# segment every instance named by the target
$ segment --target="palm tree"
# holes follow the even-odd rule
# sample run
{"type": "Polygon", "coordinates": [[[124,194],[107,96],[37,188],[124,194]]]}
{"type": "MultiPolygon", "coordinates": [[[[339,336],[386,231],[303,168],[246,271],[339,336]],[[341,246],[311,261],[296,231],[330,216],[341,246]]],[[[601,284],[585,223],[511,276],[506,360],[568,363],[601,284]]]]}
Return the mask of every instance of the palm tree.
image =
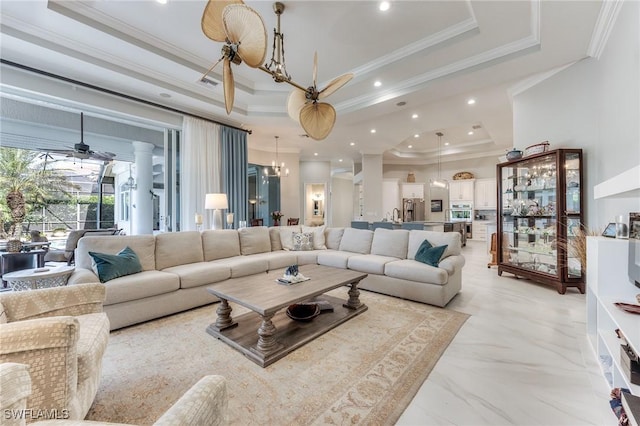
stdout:
{"type": "MultiPolygon", "coordinates": [[[[22,225],[28,212],[35,207],[45,205],[54,195],[66,197],[70,195],[68,191],[74,189],[75,185],[68,181],[64,175],[56,170],[46,169],[46,161],[39,160],[40,152],[4,147],[0,147],[0,202],[8,211],[10,226],[6,236],[10,239],[19,239],[22,232],[22,225]]],[[[4,234],[4,227],[0,230],[0,234],[4,234]]]]}

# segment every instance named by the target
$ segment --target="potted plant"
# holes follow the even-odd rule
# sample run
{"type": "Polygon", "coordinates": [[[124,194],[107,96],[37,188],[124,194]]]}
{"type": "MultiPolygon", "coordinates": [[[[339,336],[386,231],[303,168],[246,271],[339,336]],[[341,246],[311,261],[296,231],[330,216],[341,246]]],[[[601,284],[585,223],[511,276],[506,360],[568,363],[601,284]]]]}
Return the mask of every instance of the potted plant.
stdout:
{"type": "Polygon", "coordinates": [[[283,214],[279,211],[275,211],[271,213],[271,217],[273,221],[273,225],[275,226],[279,226],[281,218],[283,217],[283,214]]]}

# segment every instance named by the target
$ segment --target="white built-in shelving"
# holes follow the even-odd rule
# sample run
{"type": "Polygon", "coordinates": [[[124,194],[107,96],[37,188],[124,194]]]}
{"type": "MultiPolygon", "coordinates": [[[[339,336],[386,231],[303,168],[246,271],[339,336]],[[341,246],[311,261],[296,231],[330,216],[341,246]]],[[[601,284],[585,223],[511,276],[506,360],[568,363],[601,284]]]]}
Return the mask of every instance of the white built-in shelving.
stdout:
{"type": "Polygon", "coordinates": [[[614,302],[621,302],[637,304],[636,296],[640,290],[631,283],[628,277],[628,256],[629,244],[628,240],[599,237],[587,237],[587,334],[600,364],[604,376],[610,388],[620,387],[630,389],[633,395],[640,395],[640,385],[631,384],[621,365],[621,352],[620,347],[623,341],[617,337],[615,330],[620,330],[635,353],[640,353],[640,315],[627,313],[615,306],[614,302]]]}

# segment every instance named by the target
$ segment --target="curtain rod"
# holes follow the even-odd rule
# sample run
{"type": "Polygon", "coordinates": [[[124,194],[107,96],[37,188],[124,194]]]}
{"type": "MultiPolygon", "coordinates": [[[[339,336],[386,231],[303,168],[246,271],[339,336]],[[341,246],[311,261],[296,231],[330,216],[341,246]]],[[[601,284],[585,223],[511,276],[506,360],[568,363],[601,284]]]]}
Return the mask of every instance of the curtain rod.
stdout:
{"type": "Polygon", "coordinates": [[[217,124],[252,134],[252,130],[243,129],[232,125],[227,124],[211,119],[187,112],[174,108],[118,92],[73,79],[55,74],[0,58],[0,63],[24,70],[70,83],[104,93],[120,97],[129,100],[155,107],[176,113],[185,115],[200,119],[217,124]]]}

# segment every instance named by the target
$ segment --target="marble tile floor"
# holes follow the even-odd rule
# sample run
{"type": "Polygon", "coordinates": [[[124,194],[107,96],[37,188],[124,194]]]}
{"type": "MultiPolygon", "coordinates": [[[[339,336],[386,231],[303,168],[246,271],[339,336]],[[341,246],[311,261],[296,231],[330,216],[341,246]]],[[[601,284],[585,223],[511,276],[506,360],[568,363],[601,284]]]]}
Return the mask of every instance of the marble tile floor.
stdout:
{"type": "Polygon", "coordinates": [[[617,425],[617,420],[609,407],[609,388],[599,369],[594,353],[587,340],[586,329],[585,296],[570,287],[565,295],[558,294],[554,287],[534,283],[528,280],[515,278],[509,273],[498,276],[497,267],[487,268],[486,242],[470,240],[462,251],[467,261],[463,271],[463,290],[449,304],[447,308],[471,315],[435,367],[397,423],[403,425],[617,425]]]}

